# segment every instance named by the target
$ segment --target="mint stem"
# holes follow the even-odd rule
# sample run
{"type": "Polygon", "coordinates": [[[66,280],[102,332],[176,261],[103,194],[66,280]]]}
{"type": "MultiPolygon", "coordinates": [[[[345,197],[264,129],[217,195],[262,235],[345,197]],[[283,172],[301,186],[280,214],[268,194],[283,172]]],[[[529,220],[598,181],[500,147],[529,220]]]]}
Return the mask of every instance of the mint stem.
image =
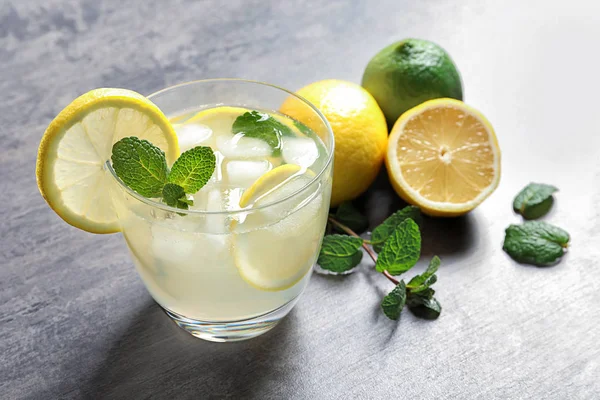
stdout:
{"type": "Polygon", "coordinates": [[[395,277],[391,276],[387,270],[384,270],[383,273],[383,275],[395,285],[398,285],[399,283],[399,281],[394,278],[395,277]]]}
{"type": "MultiPolygon", "coordinates": [[[[377,256],[373,250],[368,246],[367,242],[371,242],[363,239],[351,229],[345,225],[336,220],[330,215],[328,218],[329,222],[344,232],[351,236],[359,238],[363,240],[362,246],[368,254],[375,264],[377,261],[377,256]]],[[[399,285],[399,281],[389,274],[388,270],[384,270],[383,275],[395,285],[399,285]]]]}

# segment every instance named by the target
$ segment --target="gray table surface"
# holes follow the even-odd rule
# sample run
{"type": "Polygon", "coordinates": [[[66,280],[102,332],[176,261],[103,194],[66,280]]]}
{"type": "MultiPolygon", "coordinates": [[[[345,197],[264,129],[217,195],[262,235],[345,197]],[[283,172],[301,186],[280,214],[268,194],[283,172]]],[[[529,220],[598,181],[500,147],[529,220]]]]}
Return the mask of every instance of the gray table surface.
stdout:
{"type": "MultiPolygon", "coordinates": [[[[598,1],[343,1],[243,1],[1,0],[0,5],[0,369],[0,399],[106,398],[111,399],[151,398],[372,399],[403,398],[460,399],[600,399],[600,210],[599,60],[600,6],[598,1]],[[125,87],[146,93],[183,81],[214,77],[240,77],[268,81],[294,90],[319,79],[332,77],[358,82],[369,58],[382,47],[404,37],[428,38],[442,44],[452,55],[463,75],[467,102],[484,112],[496,128],[504,156],[501,187],[480,207],[465,218],[426,221],[424,259],[438,253],[443,260],[436,289],[444,310],[437,322],[422,321],[405,312],[400,322],[389,321],[378,311],[379,301],[390,284],[364,264],[359,272],[344,278],[314,276],[299,304],[277,329],[252,341],[224,345],[195,340],[171,323],[149,296],[133,268],[120,235],[98,236],[84,233],[63,223],[44,203],[35,186],[34,169],[37,146],[47,123],[76,96],[95,87],[125,87]],[[572,245],[563,262],[549,269],[516,265],[500,250],[506,225],[520,220],[511,211],[512,197],[529,181],[551,182],[561,189],[552,212],[544,219],[565,227],[572,235],[572,245]]],[[[373,212],[373,223],[399,205],[383,181],[363,199],[373,212]]]]}

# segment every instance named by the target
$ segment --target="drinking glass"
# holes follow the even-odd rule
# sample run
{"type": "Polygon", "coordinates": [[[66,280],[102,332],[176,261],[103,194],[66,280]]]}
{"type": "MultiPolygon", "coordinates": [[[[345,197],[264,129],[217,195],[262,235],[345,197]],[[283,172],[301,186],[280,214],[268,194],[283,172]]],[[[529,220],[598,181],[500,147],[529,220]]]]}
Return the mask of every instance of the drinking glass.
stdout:
{"type": "Polygon", "coordinates": [[[185,83],[167,88],[148,96],[172,121],[191,112],[222,106],[229,106],[276,112],[284,101],[290,102],[306,116],[304,123],[318,136],[322,150],[308,178],[290,193],[270,203],[232,211],[182,210],[142,196],[127,187],[116,175],[110,164],[105,165],[115,182],[112,195],[122,232],[136,268],[149,293],[177,325],[193,335],[206,340],[223,342],[249,339],[272,329],[294,306],[307,285],[318,255],[327,220],[331,192],[334,143],[332,131],[325,117],[309,102],[287,90],[265,83],[235,79],[215,79],[185,83]],[[293,280],[288,287],[258,287],[248,280],[248,275],[267,282],[275,276],[293,280]]]}

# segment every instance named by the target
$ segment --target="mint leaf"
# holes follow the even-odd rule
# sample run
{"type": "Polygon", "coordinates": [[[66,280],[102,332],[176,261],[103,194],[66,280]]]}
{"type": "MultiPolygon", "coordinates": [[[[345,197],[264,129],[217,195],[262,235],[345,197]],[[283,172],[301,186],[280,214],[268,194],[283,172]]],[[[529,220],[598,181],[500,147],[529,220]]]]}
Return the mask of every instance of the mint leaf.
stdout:
{"type": "Polygon", "coordinates": [[[342,273],[350,270],[358,265],[362,258],[363,254],[360,248],[362,245],[362,239],[345,235],[333,234],[335,235],[325,235],[321,248],[317,262],[321,268],[337,273],[342,273]]]}
{"type": "Polygon", "coordinates": [[[514,212],[521,214],[526,219],[536,219],[542,217],[549,211],[553,204],[553,193],[559,190],[551,185],[535,183],[531,183],[519,192],[519,193],[514,200],[513,205],[514,212]]]}
{"type": "Polygon", "coordinates": [[[168,169],[164,152],[146,140],[141,140],[135,137],[127,137],[120,140],[113,145],[111,158],[113,168],[118,177],[129,187],[136,192],[143,196],[151,198],[161,196],[163,187],[167,180],[168,169]]]}
{"type": "Polygon", "coordinates": [[[392,234],[398,225],[408,218],[412,219],[420,225],[421,217],[419,208],[415,206],[408,206],[398,211],[390,216],[374,229],[371,236],[371,243],[375,251],[379,253],[383,248],[386,241],[392,234]]]}
{"type": "MultiPolygon", "coordinates": [[[[180,203],[183,203],[189,206],[193,206],[194,204],[194,203],[193,199],[189,198],[186,197],[188,196],[184,196],[184,197],[178,199],[179,204],[180,203]]],[[[178,207],[181,208],[186,208],[184,207],[178,207]]]]}
{"type": "Polygon", "coordinates": [[[511,258],[520,263],[525,263],[540,266],[550,265],[556,263],[563,255],[570,239],[569,234],[562,229],[553,225],[540,221],[529,221],[519,225],[511,225],[507,228],[504,242],[503,249],[511,258]]]}
{"type": "Polygon", "coordinates": [[[269,114],[257,111],[249,111],[237,117],[233,124],[232,129],[233,134],[243,133],[247,137],[257,138],[267,142],[272,149],[274,154],[278,154],[281,149],[281,136],[295,136],[290,128],[277,120],[269,114]]]}
{"type": "Polygon", "coordinates": [[[188,208],[188,204],[185,202],[179,200],[182,199],[186,199],[185,191],[182,187],[176,184],[171,183],[167,183],[163,188],[162,192],[162,196],[166,204],[172,207],[176,207],[186,209],[188,208]],[[181,207],[179,204],[181,201],[181,207]]]}
{"type": "Polygon", "coordinates": [[[308,136],[314,135],[313,134],[313,132],[304,124],[296,120],[293,121],[295,122],[293,122],[297,129],[302,133],[308,136]]]}
{"type": "Polygon", "coordinates": [[[338,206],[335,216],[336,220],[347,226],[354,231],[358,233],[361,233],[367,229],[368,225],[368,221],[367,217],[362,214],[349,202],[344,202],[338,206]]]}
{"type": "Polygon", "coordinates": [[[404,281],[400,281],[398,285],[390,292],[383,298],[381,305],[383,311],[386,316],[390,319],[394,320],[398,320],[401,312],[405,304],[406,300],[406,289],[404,281]]]}
{"type": "Polygon", "coordinates": [[[437,319],[441,312],[441,305],[433,296],[435,292],[433,289],[429,288],[419,293],[409,292],[407,297],[406,304],[411,312],[416,316],[420,318],[432,320],[437,319]]]}
{"type": "Polygon", "coordinates": [[[193,194],[200,190],[208,181],[214,172],[216,164],[216,158],[211,148],[202,146],[197,146],[181,154],[179,158],[174,163],[168,177],[168,182],[176,184],[182,187],[186,193],[193,194]]]}
{"type": "Polygon", "coordinates": [[[400,223],[386,242],[377,260],[376,265],[377,271],[382,272],[386,270],[393,275],[398,275],[404,273],[414,266],[420,257],[421,245],[421,239],[419,227],[412,219],[408,218],[400,223]]]}
{"type": "Polygon", "coordinates": [[[438,256],[434,256],[430,262],[428,267],[424,273],[416,276],[411,279],[407,285],[407,288],[413,293],[419,292],[424,290],[428,288],[432,285],[437,281],[437,276],[435,275],[441,263],[441,261],[438,256]]]}

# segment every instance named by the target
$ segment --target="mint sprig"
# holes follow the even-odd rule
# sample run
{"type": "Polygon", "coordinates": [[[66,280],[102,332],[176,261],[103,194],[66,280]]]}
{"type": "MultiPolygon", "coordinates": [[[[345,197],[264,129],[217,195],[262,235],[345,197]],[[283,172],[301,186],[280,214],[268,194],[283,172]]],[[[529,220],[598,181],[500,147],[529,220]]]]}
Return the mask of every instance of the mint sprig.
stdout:
{"type": "Polygon", "coordinates": [[[195,147],[185,152],[178,158],[169,172],[164,152],[150,142],[134,137],[127,137],[120,140],[113,145],[111,158],[113,167],[118,177],[130,188],[144,197],[155,198],[161,198],[169,206],[183,209],[187,209],[193,204],[193,200],[189,199],[187,195],[195,193],[205,185],[213,174],[216,164],[216,158],[211,148],[201,146],[195,147]]]}
{"type": "Polygon", "coordinates": [[[266,113],[257,111],[249,111],[237,117],[232,126],[232,133],[237,134],[241,133],[246,137],[256,138],[264,141],[272,148],[274,156],[281,151],[282,143],[282,136],[295,136],[290,128],[277,120],[272,116],[266,113]]]}
{"type": "Polygon", "coordinates": [[[433,257],[427,269],[422,274],[414,276],[407,285],[404,280],[397,280],[392,274],[400,274],[408,271],[416,264],[420,256],[421,244],[421,237],[418,225],[409,215],[420,220],[420,213],[417,207],[409,206],[395,213],[374,230],[370,240],[362,238],[349,227],[338,220],[335,215],[330,215],[329,222],[334,229],[346,233],[325,236],[318,263],[323,268],[333,272],[346,272],[358,265],[349,262],[355,251],[362,256],[360,245],[365,250],[375,264],[377,271],[382,273],[388,280],[394,284],[394,288],[382,299],[381,306],[383,313],[392,320],[398,320],[405,305],[417,317],[428,319],[435,319],[441,314],[441,306],[434,296],[435,292],[431,286],[437,281],[437,272],[441,262],[438,256],[433,257]],[[336,257],[346,259],[347,264],[339,271],[329,266],[333,264],[339,266],[340,261],[336,258],[332,261],[332,246],[336,249],[334,253],[336,257]],[[374,243],[375,230],[379,232],[377,236],[377,244],[381,245],[381,251],[379,257],[369,245],[374,243]]]}

